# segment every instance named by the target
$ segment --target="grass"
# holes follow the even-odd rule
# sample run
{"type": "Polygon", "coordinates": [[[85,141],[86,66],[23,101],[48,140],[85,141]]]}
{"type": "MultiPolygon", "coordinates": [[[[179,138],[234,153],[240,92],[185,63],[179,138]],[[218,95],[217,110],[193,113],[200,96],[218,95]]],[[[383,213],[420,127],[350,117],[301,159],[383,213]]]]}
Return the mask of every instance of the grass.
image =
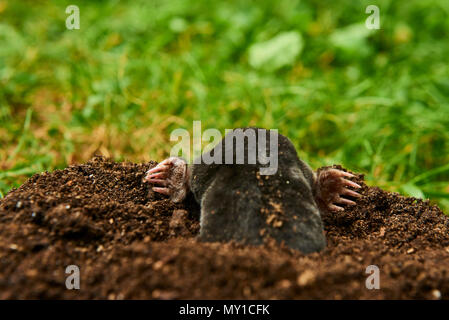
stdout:
{"type": "Polygon", "coordinates": [[[0,196],[22,183],[32,174],[86,161],[97,152],[121,160],[140,162],[166,157],[174,143],[169,141],[170,132],[178,127],[192,131],[192,120],[201,120],[203,129],[216,128],[223,132],[225,128],[252,126],[275,128],[292,139],[301,157],[315,167],[339,163],[352,170],[365,173],[368,183],[405,194],[432,199],[449,212],[449,41],[449,1],[318,1],[177,1],[8,1],[0,1],[0,196]],[[300,53],[292,58],[290,52],[279,52],[271,58],[289,60],[273,70],[271,62],[260,66],[249,53],[256,43],[265,43],[279,35],[292,31],[300,36],[300,53]],[[365,9],[371,3],[380,7],[381,29],[368,32],[363,25],[366,18],[365,9]],[[67,30],[65,7],[78,4],[81,14],[81,30],[67,30]]]}

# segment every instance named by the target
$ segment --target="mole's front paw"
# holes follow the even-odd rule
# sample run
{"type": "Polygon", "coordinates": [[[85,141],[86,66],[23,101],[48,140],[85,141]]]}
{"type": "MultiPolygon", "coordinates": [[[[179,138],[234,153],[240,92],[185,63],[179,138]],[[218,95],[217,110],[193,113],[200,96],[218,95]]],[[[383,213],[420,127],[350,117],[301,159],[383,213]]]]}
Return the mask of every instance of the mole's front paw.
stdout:
{"type": "Polygon", "coordinates": [[[180,202],[185,198],[188,190],[188,172],[187,163],[183,159],[176,157],[171,157],[164,160],[153,168],[147,171],[144,181],[145,181],[158,186],[159,187],[152,187],[153,191],[170,196],[170,199],[174,202],[180,202]]]}
{"type": "Polygon", "coordinates": [[[317,182],[316,199],[319,206],[323,209],[330,211],[340,211],[345,209],[338,204],[354,205],[355,202],[344,197],[345,196],[349,196],[357,198],[361,196],[360,194],[346,187],[361,188],[358,184],[347,179],[355,176],[352,174],[341,170],[330,168],[329,168],[318,171],[317,182]]]}

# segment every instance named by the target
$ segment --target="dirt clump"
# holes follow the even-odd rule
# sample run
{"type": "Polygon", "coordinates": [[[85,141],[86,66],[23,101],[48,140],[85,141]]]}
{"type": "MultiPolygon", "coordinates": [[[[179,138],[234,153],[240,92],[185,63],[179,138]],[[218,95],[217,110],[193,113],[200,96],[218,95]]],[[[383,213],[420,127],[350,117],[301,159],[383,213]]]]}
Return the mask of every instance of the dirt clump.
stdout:
{"type": "Polygon", "coordinates": [[[361,174],[353,180],[362,185],[360,198],[355,206],[347,207],[345,211],[329,214],[323,217],[328,245],[324,251],[307,255],[273,243],[257,247],[231,243],[202,243],[195,239],[199,229],[199,208],[191,196],[181,204],[173,204],[164,197],[151,192],[148,184],[142,182],[143,176],[156,162],[142,164],[118,163],[98,156],[87,163],[52,172],[35,175],[19,188],[11,191],[0,202],[0,299],[50,298],[61,299],[313,299],[436,299],[449,297],[449,218],[436,206],[422,200],[405,197],[366,185],[361,174]],[[67,290],[65,268],[70,265],[76,265],[80,268],[81,290],[67,290]],[[369,274],[365,271],[369,265],[378,266],[380,273],[380,289],[368,290],[365,283],[369,274]]]}

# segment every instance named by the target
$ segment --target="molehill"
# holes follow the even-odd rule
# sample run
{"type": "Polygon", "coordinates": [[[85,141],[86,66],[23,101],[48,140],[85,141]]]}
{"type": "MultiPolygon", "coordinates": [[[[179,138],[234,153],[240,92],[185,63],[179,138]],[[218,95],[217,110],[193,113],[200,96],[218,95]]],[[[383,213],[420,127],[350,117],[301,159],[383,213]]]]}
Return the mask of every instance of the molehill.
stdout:
{"type": "Polygon", "coordinates": [[[87,163],[52,172],[35,175],[20,187],[8,193],[0,202],[0,299],[50,298],[57,299],[314,299],[436,299],[449,297],[449,220],[438,207],[428,202],[366,186],[360,174],[354,181],[362,185],[362,197],[355,206],[323,217],[328,245],[323,252],[307,255],[270,242],[256,248],[235,243],[203,243],[194,239],[199,230],[198,207],[191,198],[176,205],[159,195],[150,192],[149,186],[142,182],[143,174],[157,162],[141,164],[119,163],[97,156],[87,163]],[[65,285],[67,275],[64,271],[68,265],[76,265],[80,268],[81,290],[68,290],[65,285]],[[367,290],[365,283],[368,276],[365,269],[370,265],[377,265],[380,271],[380,289],[367,290]]]}

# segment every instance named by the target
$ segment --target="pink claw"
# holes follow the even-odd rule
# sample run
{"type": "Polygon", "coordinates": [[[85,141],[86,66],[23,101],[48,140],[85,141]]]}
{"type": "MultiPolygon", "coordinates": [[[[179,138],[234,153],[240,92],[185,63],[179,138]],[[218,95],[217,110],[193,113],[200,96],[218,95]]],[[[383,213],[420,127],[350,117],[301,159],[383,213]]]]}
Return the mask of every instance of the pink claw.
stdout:
{"type": "Polygon", "coordinates": [[[162,172],[158,173],[156,173],[150,174],[145,177],[145,180],[149,181],[150,180],[160,178],[164,178],[166,177],[166,173],[162,172]]]}
{"type": "Polygon", "coordinates": [[[345,198],[339,197],[338,198],[335,202],[342,204],[353,205],[357,204],[353,201],[345,198]]]}
{"type": "Polygon", "coordinates": [[[342,193],[344,195],[346,195],[356,197],[360,197],[362,196],[358,193],[352,190],[345,188],[343,188],[342,193]]]}
{"type": "Polygon", "coordinates": [[[339,170],[341,175],[353,178],[354,176],[355,178],[355,175],[348,172],[343,171],[339,170]]]}
{"type": "Polygon", "coordinates": [[[153,186],[152,190],[159,193],[167,195],[170,195],[171,193],[169,189],[168,188],[154,187],[153,186]]]}
{"type": "Polygon", "coordinates": [[[160,164],[151,169],[147,171],[147,174],[150,174],[158,172],[162,172],[166,171],[171,167],[164,165],[160,165],[160,164]]]}
{"type": "Polygon", "coordinates": [[[358,184],[349,180],[345,179],[343,179],[344,183],[345,184],[352,187],[356,188],[360,188],[362,187],[358,184]]]}
{"type": "Polygon", "coordinates": [[[338,206],[333,204],[330,204],[328,208],[330,209],[328,210],[335,211],[344,211],[344,208],[338,206]]]}

